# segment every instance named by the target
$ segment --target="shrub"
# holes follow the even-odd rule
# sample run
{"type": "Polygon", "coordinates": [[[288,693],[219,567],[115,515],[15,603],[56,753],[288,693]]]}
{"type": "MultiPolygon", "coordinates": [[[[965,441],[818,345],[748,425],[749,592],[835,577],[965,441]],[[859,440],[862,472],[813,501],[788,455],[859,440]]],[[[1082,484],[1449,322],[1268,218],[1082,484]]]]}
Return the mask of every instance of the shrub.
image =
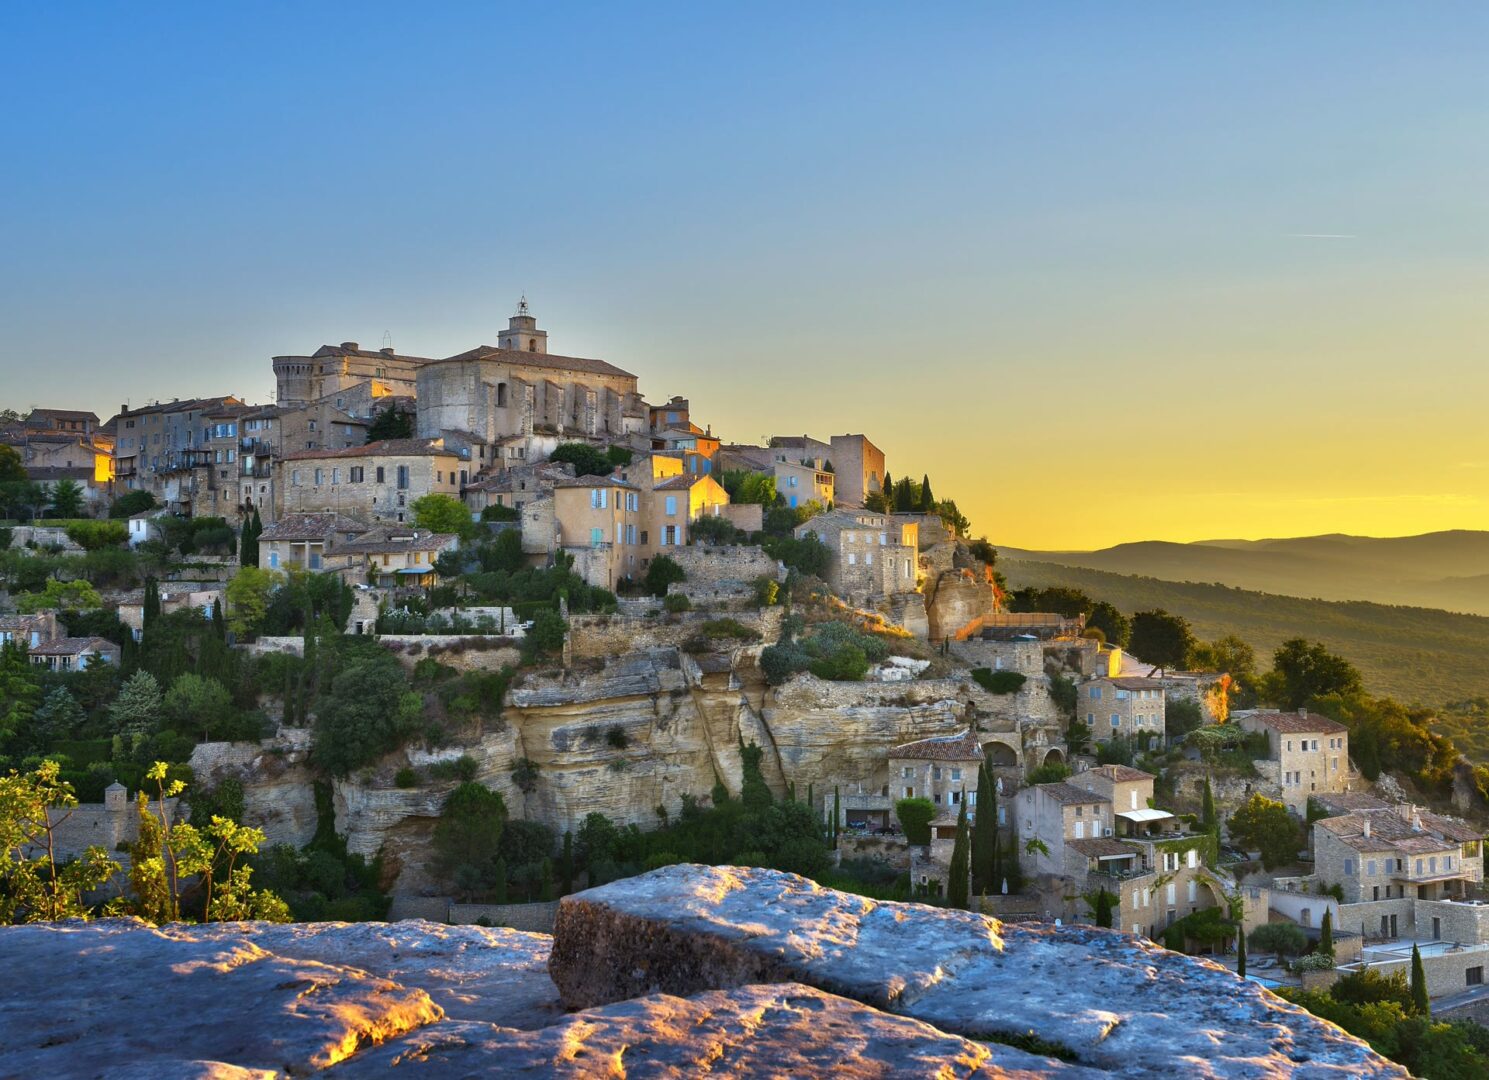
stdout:
{"type": "Polygon", "coordinates": [[[1034,785],[1058,782],[1067,779],[1072,773],[1071,767],[1062,762],[1048,762],[1030,771],[1028,778],[1028,785],[1034,785]]]}
{"type": "Polygon", "coordinates": [[[671,584],[684,581],[687,575],[682,567],[668,556],[658,555],[649,562],[643,581],[644,589],[653,596],[662,597],[668,595],[668,588],[671,584]]]}
{"type": "Polygon", "coordinates": [[[401,789],[407,789],[416,786],[418,779],[418,774],[412,767],[404,766],[397,771],[394,778],[395,786],[401,789]]]}
{"type": "Polygon", "coordinates": [[[801,646],[794,642],[785,642],[767,647],[761,652],[759,663],[769,685],[781,685],[793,675],[808,670],[812,662],[812,658],[801,646]]]}
{"type": "Polygon", "coordinates": [[[692,605],[688,597],[680,593],[674,593],[666,596],[663,602],[663,607],[667,612],[675,614],[681,613],[691,610],[692,605]]]}
{"type": "Polygon", "coordinates": [[[1335,965],[1335,961],[1333,957],[1323,953],[1317,952],[1298,957],[1291,965],[1293,971],[1319,971],[1332,969],[1335,965]]]}
{"type": "Polygon", "coordinates": [[[610,727],[606,736],[608,745],[614,749],[623,750],[629,745],[629,739],[624,729],[618,725],[610,727]]]}
{"type": "Polygon", "coordinates": [[[562,649],[567,630],[567,622],[558,612],[551,609],[546,609],[537,612],[524,639],[524,644],[530,653],[536,654],[555,653],[562,649]]]}
{"type": "Polygon", "coordinates": [[[483,522],[515,522],[520,520],[520,512],[514,507],[496,504],[490,504],[483,509],[480,516],[483,522]]]}
{"type": "Polygon", "coordinates": [[[88,551],[93,551],[122,544],[128,540],[127,525],[121,520],[87,520],[71,523],[66,528],[66,535],[74,542],[88,551]]]}
{"type": "Polygon", "coordinates": [[[444,780],[457,780],[463,783],[473,781],[479,770],[479,762],[471,755],[462,755],[456,759],[438,761],[428,767],[428,771],[433,778],[444,780]]]}
{"type": "Polygon", "coordinates": [[[699,633],[708,637],[722,637],[753,641],[758,640],[760,636],[758,632],[746,626],[732,618],[725,617],[705,621],[699,629],[699,633]]]}
{"type": "Polygon", "coordinates": [[[754,581],[754,592],[757,605],[761,607],[773,606],[779,602],[780,587],[778,582],[773,578],[766,576],[761,576],[754,581]]]}
{"type": "Polygon", "coordinates": [[[846,644],[811,662],[809,670],[819,678],[836,681],[860,681],[868,674],[869,662],[863,650],[856,645],[846,644]]]}
{"type": "Polygon", "coordinates": [[[1018,672],[1003,670],[996,671],[982,667],[973,669],[971,673],[974,680],[984,689],[991,693],[1000,695],[1014,693],[1021,689],[1026,681],[1026,676],[1018,672]]]}
{"type": "Polygon", "coordinates": [[[1286,923],[1270,923],[1254,929],[1248,938],[1249,943],[1254,949],[1274,952],[1281,956],[1299,956],[1308,946],[1308,940],[1302,929],[1294,925],[1286,923]]]}
{"type": "Polygon", "coordinates": [[[895,804],[896,815],[909,843],[917,845],[929,844],[931,840],[930,822],[935,818],[936,806],[927,798],[908,798],[899,800],[895,804]]]}

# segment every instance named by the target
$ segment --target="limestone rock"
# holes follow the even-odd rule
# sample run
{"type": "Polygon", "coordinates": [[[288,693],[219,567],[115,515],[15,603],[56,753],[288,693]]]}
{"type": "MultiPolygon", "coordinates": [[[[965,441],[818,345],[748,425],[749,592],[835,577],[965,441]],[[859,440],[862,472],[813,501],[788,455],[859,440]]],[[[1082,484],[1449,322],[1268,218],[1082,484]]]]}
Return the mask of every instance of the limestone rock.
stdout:
{"type": "Polygon", "coordinates": [[[516,1077],[580,1077],[678,1078],[832,1077],[842,1079],[948,1076],[986,1078],[1055,1076],[1065,1080],[1085,1080],[1106,1075],[1004,1046],[981,1044],[799,984],[787,983],[708,992],[687,999],[660,994],[577,1013],[542,1031],[517,1032],[473,1024],[438,1024],[357,1056],[332,1071],[338,1077],[502,1075],[516,1077]]]}
{"type": "Polygon", "coordinates": [[[227,1067],[303,1075],[330,1066],[359,1049],[440,1019],[441,1011],[428,994],[353,968],[273,955],[252,942],[252,932],[197,941],[189,931],[161,932],[135,920],[108,920],[91,923],[32,924],[0,930],[0,1048],[0,1067],[6,1075],[46,1077],[104,1076],[123,1063],[154,1076],[243,1076],[227,1067]],[[65,987],[65,997],[48,991],[65,987]]]}
{"type": "Polygon", "coordinates": [[[1132,1076],[1216,1076],[1381,1077],[1407,1074],[1349,1036],[1212,963],[1169,952],[1136,937],[1097,928],[1005,925],[971,912],[874,901],[821,888],[797,875],[754,869],[677,865],[574,895],[560,909],[549,968],[567,1006],[585,1008],[659,991],[680,995],[759,982],[799,981],[972,1038],[1014,1037],[1032,1031],[1069,1049],[1082,1063],[1132,1076]]]}

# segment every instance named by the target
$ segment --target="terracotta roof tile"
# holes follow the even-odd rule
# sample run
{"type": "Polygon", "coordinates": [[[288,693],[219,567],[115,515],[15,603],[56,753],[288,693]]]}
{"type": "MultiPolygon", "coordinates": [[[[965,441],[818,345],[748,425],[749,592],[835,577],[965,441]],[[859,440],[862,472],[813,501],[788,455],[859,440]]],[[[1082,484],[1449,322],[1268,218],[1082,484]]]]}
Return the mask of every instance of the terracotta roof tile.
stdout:
{"type": "Polygon", "coordinates": [[[1344,725],[1315,713],[1260,711],[1238,714],[1236,720],[1250,719],[1280,733],[1289,734],[1330,734],[1347,733],[1349,729],[1344,725]]]}
{"type": "Polygon", "coordinates": [[[627,378],[635,378],[633,374],[601,360],[515,350],[483,345],[437,362],[455,362],[488,359],[512,365],[559,371],[573,371],[627,378]]]}
{"type": "Polygon", "coordinates": [[[930,738],[899,745],[889,750],[889,757],[925,760],[942,760],[965,761],[982,760],[983,752],[973,733],[969,730],[959,735],[930,738]]]}

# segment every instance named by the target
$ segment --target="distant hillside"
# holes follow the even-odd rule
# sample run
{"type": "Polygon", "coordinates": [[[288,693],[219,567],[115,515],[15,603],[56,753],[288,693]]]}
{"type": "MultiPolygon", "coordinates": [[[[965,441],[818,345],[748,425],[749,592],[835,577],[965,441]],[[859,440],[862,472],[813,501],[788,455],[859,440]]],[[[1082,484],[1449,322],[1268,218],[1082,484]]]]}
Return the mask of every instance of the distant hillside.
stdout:
{"type": "Polygon", "coordinates": [[[1299,636],[1323,642],[1360,668],[1369,691],[1408,702],[1435,706],[1489,695],[1489,618],[1417,607],[1399,607],[1361,601],[1339,602],[1275,595],[1212,584],[1186,583],[1001,557],[998,564],[1012,587],[1070,585],[1129,612],[1160,607],[1188,618],[1198,636],[1207,640],[1232,632],[1254,646],[1263,667],[1281,641],[1299,636]]]}
{"type": "Polygon", "coordinates": [[[998,547],[1006,558],[1082,567],[1126,575],[1149,576],[1171,581],[1209,582],[1282,595],[1337,600],[1368,600],[1383,604],[1401,604],[1489,615],[1489,532],[1459,530],[1396,538],[1357,537],[1338,534],[1287,539],[1206,541],[1188,544],[1155,541],[1131,543],[1091,552],[1036,551],[998,547]]]}

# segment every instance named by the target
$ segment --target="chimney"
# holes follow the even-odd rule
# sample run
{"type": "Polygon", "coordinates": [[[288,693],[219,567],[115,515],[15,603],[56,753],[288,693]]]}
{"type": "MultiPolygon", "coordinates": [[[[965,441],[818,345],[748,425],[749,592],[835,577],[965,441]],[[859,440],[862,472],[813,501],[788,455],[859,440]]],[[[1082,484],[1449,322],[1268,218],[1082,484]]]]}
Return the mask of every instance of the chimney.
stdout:
{"type": "Polygon", "coordinates": [[[345,352],[355,352],[359,351],[359,343],[352,341],[346,341],[341,343],[340,348],[345,352]]]}
{"type": "Polygon", "coordinates": [[[1371,835],[1371,825],[1369,817],[1365,816],[1363,820],[1362,829],[1362,836],[1368,839],[1371,835]]]}
{"type": "Polygon", "coordinates": [[[379,350],[382,354],[389,356],[394,356],[395,354],[393,347],[384,347],[379,350]]]}
{"type": "Polygon", "coordinates": [[[1306,719],[1309,715],[1308,711],[1306,707],[1301,707],[1297,710],[1300,717],[1306,719]]]}

